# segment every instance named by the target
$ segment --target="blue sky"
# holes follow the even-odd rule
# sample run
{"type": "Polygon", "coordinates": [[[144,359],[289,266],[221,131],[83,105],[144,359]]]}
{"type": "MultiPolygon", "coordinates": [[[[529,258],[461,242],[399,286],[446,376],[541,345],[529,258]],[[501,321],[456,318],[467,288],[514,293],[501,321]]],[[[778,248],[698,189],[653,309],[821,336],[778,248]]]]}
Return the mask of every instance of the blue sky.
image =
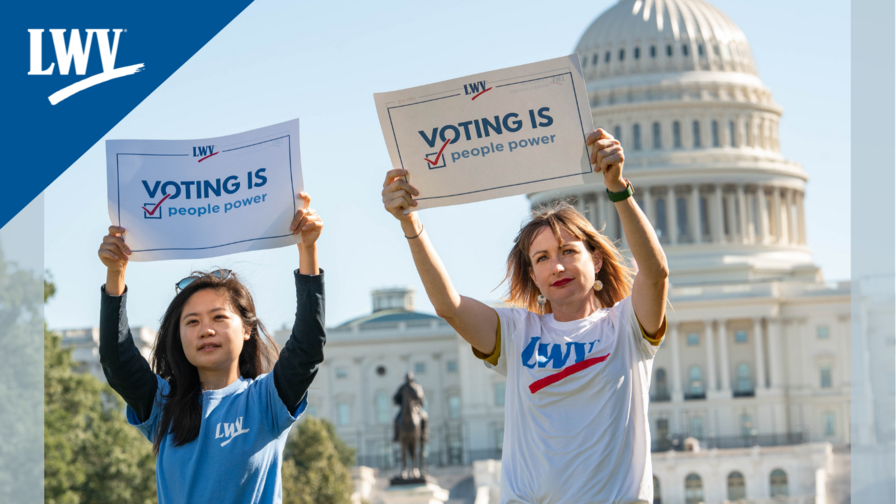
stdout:
{"type": "MultiPolygon", "coordinates": [[[[370,290],[381,287],[407,285],[415,287],[418,311],[432,311],[397,222],[381,208],[380,193],[384,173],[391,165],[375,112],[373,93],[401,89],[474,73],[571,54],[583,32],[612,1],[488,2],[419,3],[406,1],[337,3],[260,0],[254,3],[103,138],[186,139],[226,135],[296,118],[302,122],[302,158],[305,186],[326,224],[320,243],[321,262],[327,274],[328,326],[371,311],[370,290]]],[[[827,280],[848,280],[850,273],[850,115],[849,2],[714,0],[715,4],[747,34],[760,76],[784,111],[780,127],[781,150],[787,159],[801,163],[810,178],[806,191],[807,241],[827,280]]],[[[45,265],[57,283],[57,294],[44,313],[51,328],[85,327],[98,324],[99,291],[106,273],[95,253],[110,221],[107,210],[104,141],[98,142],[45,191],[45,265]]],[[[488,301],[501,297],[505,255],[529,208],[524,195],[498,200],[420,212],[426,228],[460,293],[488,301]]],[[[253,290],[262,320],[273,330],[292,320],[295,300],[291,271],[299,265],[295,247],[200,260],[133,263],[128,270],[130,322],[155,326],[174,293],[173,284],[193,270],[227,266],[241,274],[253,290]]]]}

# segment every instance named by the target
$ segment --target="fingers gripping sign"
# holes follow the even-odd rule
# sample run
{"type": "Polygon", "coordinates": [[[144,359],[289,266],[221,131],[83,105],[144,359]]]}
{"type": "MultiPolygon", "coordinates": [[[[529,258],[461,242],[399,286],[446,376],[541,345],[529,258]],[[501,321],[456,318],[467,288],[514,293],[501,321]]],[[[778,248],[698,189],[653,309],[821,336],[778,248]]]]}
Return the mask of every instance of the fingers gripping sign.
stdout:
{"type": "Polygon", "coordinates": [[[587,137],[585,144],[591,146],[590,161],[599,172],[603,173],[605,184],[610,191],[615,192],[622,190],[627,186],[622,174],[624,161],[624,153],[620,142],[602,128],[598,128],[587,137]]]}
{"type": "Polygon", "coordinates": [[[302,246],[309,246],[315,243],[320,236],[323,227],[323,223],[316,210],[310,207],[311,199],[309,195],[305,192],[301,192],[296,196],[302,202],[301,207],[296,213],[293,218],[290,225],[290,230],[293,235],[300,235],[302,246]]]}
{"type": "Polygon", "coordinates": [[[121,227],[112,225],[108,228],[109,232],[103,239],[98,251],[98,254],[102,262],[108,269],[115,270],[124,270],[127,264],[131,250],[125,242],[124,237],[125,229],[121,227]]]}
{"type": "Polygon", "coordinates": [[[406,180],[409,172],[403,169],[394,169],[387,172],[385,180],[383,185],[382,198],[385,209],[395,217],[400,220],[406,220],[412,208],[418,206],[414,197],[419,195],[419,191],[406,180]]]}

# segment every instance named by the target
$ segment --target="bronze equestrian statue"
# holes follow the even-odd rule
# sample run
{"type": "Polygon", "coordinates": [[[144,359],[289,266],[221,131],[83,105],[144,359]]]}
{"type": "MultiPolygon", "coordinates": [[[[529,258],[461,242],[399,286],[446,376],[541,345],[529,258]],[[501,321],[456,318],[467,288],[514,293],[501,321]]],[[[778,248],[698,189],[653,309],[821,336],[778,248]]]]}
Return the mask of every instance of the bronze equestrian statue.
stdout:
{"type": "Polygon", "coordinates": [[[428,414],[423,410],[424,394],[422,386],[414,381],[413,373],[407,372],[405,379],[405,383],[398,389],[393,398],[394,403],[401,408],[395,420],[395,434],[394,441],[400,443],[401,449],[401,465],[402,469],[400,480],[414,480],[424,478],[424,445],[428,438],[428,414]],[[407,462],[407,455],[410,455],[410,468],[407,462]]]}

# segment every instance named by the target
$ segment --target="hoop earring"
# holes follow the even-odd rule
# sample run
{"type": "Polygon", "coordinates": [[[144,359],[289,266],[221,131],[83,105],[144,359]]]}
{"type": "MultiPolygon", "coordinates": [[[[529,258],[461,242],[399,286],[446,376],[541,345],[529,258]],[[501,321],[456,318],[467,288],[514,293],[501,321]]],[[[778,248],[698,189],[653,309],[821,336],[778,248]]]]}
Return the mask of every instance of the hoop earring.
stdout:
{"type": "Polygon", "coordinates": [[[595,291],[599,291],[602,290],[603,286],[603,282],[598,279],[596,279],[594,285],[593,284],[593,288],[595,291]]]}
{"type": "Polygon", "coordinates": [[[542,306],[544,306],[546,303],[546,297],[541,294],[539,294],[536,299],[538,304],[542,306]]]}

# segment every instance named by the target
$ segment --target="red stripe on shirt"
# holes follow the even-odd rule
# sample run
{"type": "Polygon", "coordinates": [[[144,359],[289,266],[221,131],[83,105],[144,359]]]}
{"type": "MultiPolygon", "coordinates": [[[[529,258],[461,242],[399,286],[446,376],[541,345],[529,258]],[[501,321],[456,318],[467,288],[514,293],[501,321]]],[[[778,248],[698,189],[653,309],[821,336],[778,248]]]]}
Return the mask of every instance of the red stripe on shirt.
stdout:
{"type": "Polygon", "coordinates": [[[529,387],[531,393],[533,394],[548,386],[558,382],[569,376],[573,375],[599,363],[604,362],[610,355],[609,353],[603,356],[583,360],[567,367],[561,371],[535,381],[529,387]]]}

